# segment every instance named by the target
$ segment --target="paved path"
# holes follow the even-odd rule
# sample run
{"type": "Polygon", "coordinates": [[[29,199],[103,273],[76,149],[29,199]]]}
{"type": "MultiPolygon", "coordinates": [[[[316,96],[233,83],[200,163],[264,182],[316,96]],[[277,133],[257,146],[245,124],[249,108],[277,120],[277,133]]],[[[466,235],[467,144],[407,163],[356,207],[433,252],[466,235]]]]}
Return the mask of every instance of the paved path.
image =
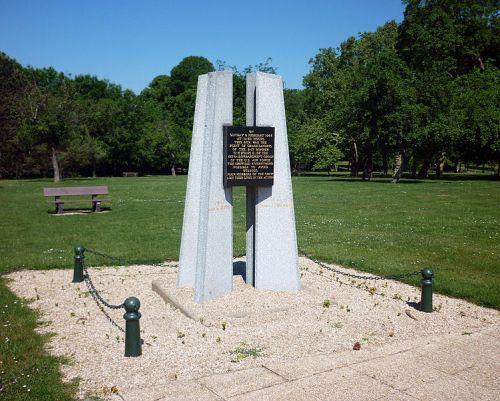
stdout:
{"type": "Polygon", "coordinates": [[[500,400],[500,327],[496,326],[476,332],[436,336],[377,347],[365,347],[360,350],[310,356],[289,362],[265,364],[259,367],[203,377],[195,380],[174,382],[170,384],[145,389],[125,390],[114,398],[121,401],[198,400],[208,401],[215,400],[248,401],[263,400],[275,401],[313,400],[359,400],[444,401],[448,400],[489,401],[500,400]]]}

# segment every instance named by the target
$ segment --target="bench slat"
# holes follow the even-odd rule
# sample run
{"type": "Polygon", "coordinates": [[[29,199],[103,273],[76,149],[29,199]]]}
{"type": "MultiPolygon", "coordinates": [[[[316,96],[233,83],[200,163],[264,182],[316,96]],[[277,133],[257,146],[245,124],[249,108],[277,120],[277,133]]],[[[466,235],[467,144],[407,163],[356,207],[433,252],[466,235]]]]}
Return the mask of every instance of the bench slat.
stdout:
{"type": "Polygon", "coordinates": [[[50,188],[43,188],[44,196],[64,196],[66,195],[70,196],[83,195],[96,195],[109,194],[108,187],[106,186],[95,186],[93,187],[72,187],[50,188]]]}
{"type": "Polygon", "coordinates": [[[112,202],[112,199],[80,199],[76,200],[72,199],[66,199],[62,200],[46,200],[47,203],[61,204],[68,203],[81,203],[96,202],[112,202]]]}

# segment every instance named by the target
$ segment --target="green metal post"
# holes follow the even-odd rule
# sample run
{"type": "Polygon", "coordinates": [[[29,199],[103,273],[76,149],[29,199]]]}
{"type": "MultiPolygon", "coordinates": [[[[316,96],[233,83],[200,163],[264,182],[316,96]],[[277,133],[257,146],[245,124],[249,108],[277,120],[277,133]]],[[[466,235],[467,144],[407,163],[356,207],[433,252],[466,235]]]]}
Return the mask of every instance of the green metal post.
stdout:
{"type": "Polygon", "coordinates": [[[76,283],[84,281],[83,269],[85,256],[84,255],[85,248],[81,245],[77,245],[74,249],[75,254],[74,257],[74,273],[72,283],[76,283]]]}
{"type": "Polygon", "coordinates": [[[421,311],[429,313],[433,311],[432,299],[433,291],[433,273],[432,268],[428,267],[421,270],[422,277],[422,281],[421,279],[422,289],[420,307],[421,311]]]}
{"type": "Polygon", "coordinates": [[[124,305],[126,312],[123,316],[126,321],[125,338],[125,357],[139,357],[142,353],[142,344],[140,336],[140,327],[139,320],[141,316],[139,311],[140,305],[139,299],[135,297],[130,297],[125,300],[124,305]]]}

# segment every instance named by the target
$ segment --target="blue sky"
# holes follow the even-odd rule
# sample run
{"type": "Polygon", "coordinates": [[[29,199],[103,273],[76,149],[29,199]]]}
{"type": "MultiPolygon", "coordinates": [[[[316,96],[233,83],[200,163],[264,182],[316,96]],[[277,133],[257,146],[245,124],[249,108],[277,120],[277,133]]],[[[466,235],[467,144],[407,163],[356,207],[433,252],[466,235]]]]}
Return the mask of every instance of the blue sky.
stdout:
{"type": "Polygon", "coordinates": [[[22,64],[37,67],[51,67],[72,75],[89,74],[103,78],[139,93],[157,75],[166,74],[186,56],[204,56],[214,63],[219,59],[240,69],[263,62],[269,57],[288,88],[302,88],[302,77],[309,71],[308,61],[323,47],[336,47],[347,38],[360,32],[372,31],[389,20],[402,21],[404,8],[400,0],[330,0],[247,1],[141,0],[134,1],[124,0],[0,0],[0,49],[22,64]]]}

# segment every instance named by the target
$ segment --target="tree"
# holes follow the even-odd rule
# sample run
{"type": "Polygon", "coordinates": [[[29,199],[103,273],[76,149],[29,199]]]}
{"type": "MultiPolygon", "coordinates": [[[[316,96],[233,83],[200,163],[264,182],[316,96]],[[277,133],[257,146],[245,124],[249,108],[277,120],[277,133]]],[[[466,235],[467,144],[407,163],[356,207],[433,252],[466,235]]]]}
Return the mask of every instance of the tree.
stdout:
{"type": "Polygon", "coordinates": [[[187,56],[179,64],[172,68],[171,72],[169,85],[171,89],[171,96],[177,96],[185,92],[196,88],[198,76],[214,71],[214,66],[208,59],[198,56],[187,56]]]}
{"type": "Polygon", "coordinates": [[[22,129],[25,135],[32,137],[34,142],[45,145],[50,156],[55,183],[61,180],[60,158],[64,154],[65,147],[71,142],[71,123],[75,116],[72,107],[72,89],[70,81],[64,74],[58,72],[52,68],[40,69],[28,68],[26,72],[28,79],[28,83],[24,98],[26,114],[24,120],[22,129]]]}
{"type": "Polygon", "coordinates": [[[218,71],[229,70],[233,71],[233,124],[242,126],[246,125],[246,75],[255,72],[263,72],[271,74],[277,74],[277,69],[271,65],[272,63],[272,58],[268,57],[265,62],[263,62],[253,65],[248,66],[241,71],[235,66],[228,65],[225,61],[217,60],[216,64],[218,71]]]}
{"type": "Polygon", "coordinates": [[[472,0],[406,0],[404,18],[399,30],[398,49],[400,55],[414,73],[418,104],[422,111],[419,129],[420,137],[419,144],[414,153],[414,158],[423,159],[420,176],[426,177],[432,160],[436,161],[438,177],[442,171],[441,167],[446,154],[456,154],[456,140],[460,135],[458,126],[453,122],[455,97],[463,98],[460,94],[460,87],[456,81],[468,80],[463,77],[476,69],[482,72],[489,68],[498,68],[499,40],[499,6],[497,0],[485,0],[480,2],[472,0]]]}
{"type": "Polygon", "coordinates": [[[0,177],[5,176],[18,176],[23,173],[22,169],[25,159],[22,145],[17,134],[22,124],[23,114],[23,104],[21,100],[27,84],[26,77],[22,68],[16,61],[10,58],[5,53],[0,53],[0,145],[0,177]]]}
{"type": "Polygon", "coordinates": [[[112,84],[105,80],[99,80],[97,77],[88,75],[81,75],[74,78],[73,83],[75,94],[73,101],[77,117],[76,129],[79,135],[78,139],[72,142],[72,146],[80,147],[74,149],[78,154],[78,162],[74,158],[70,160],[72,165],[78,165],[80,170],[82,168],[90,168],[93,177],[97,177],[97,169],[106,159],[108,155],[105,140],[109,133],[114,131],[116,124],[119,100],[122,96],[122,92],[119,86],[112,84]]]}
{"type": "Polygon", "coordinates": [[[363,179],[372,177],[374,158],[382,159],[383,168],[387,171],[389,155],[403,152],[406,138],[414,120],[414,115],[408,114],[412,100],[408,90],[410,73],[398,57],[395,46],[398,33],[396,22],[389,22],[372,33],[362,33],[359,38],[351,37],[341,44],[339,49],[323,49],[309,62],[313,65],[311,71],[304,79],[307,97],[306,108],[315,118],[320,119],[328,132],[336,132],[340,135],[338,143],[344,151],[351,153],[352,174],[356,176],[360,168],[363,172],[363,179]]]}
{"type": "MultiPolygon", "coordinates": [[[[477,68],[456,80],[457,87],[451,105],[452,112],[453,130],[456,134],[454,141],[455,147],[459,160],[470,161],[480,164],[490,162],[500,163],[500,114],[497,109],[500,102],[500,75],[497,68],[487,65],[483,71],[477,68]]],[[[496,173],[500,176],[500,167],[496,173]]]]}

